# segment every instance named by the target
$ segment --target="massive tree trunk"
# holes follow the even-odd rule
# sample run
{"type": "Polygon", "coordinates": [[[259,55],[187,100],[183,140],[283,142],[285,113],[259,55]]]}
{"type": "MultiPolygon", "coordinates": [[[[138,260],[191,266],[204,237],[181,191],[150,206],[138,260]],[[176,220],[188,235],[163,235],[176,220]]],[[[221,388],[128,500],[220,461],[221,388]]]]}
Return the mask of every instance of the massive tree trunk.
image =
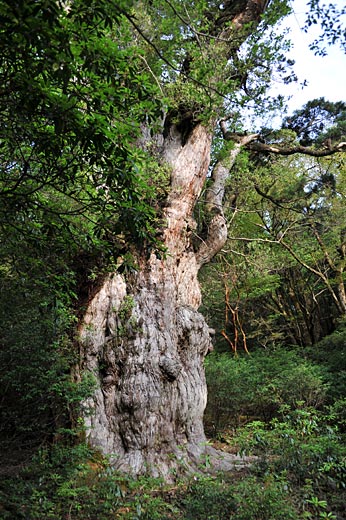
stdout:
{"type": "Polygon", "coordinates": [[[212,348],[210,329],[198,309],[201,299],[197,276],[200,266],[218,251],[227,238],[226,225],[220,210],[210,223],[210,233],[195,252],[192,242],[194,231],[193,209],[205,182],[208,170],[211,144],[211,131],[200,124],[195,127],[186,144],[182,146],[179,134],[174,126],[163,145],[163,155],[171,168],[171,191],[164,211],[166,222],[163,241],[168,250],[165,259],[159,259],[153,254],[149,259],[139,258],[139,271],[126,277],[118,274],[108,276],[101,288],[89,303],[80,327],[82,351],[81,370],[94,373],[96,384],[94,395],[84,404],[88,442],[110,456],[116,468],[137,473],[148,471],[169,478],[172,471],[196,469],[208,451],[208,459],[215,454],[207,447],[203,427],[203,415],[207,398],[207,391],[202,360],[212,348]]]}
{"type": "MultiPolygon", "coordinates": [[[[203,427],[203,415],[207,398],[207,392],[203,364],[204,358],[212,348],[210,329],[198,310],[201,298],[197,276],[200,267],[214,256],[227,240],[227,230],[222,208],[223,187],[227,174],[243,145],[249,142],[248,137],[236,144],[226,164],[218,164],[214,171],[214,182],[207,195],[207,210],[210,214],[208,229],[196,247],[193,212],[206,180],[209,167],[213,125],[195,124],[187,137],[182,135],[178,125],[172,123],[161,142],[162,161],[169,165],[171,173],[170,191],[163,211],[165,222],[163,241],[167,251],[165,258],[159,259],[153,254],[148,258],[138,255],[138,272],[125,276],[115,273],[107,277],[102,286],[89,303],[80,325],[81,358],[79,372],[91,372],[95,378],[95,389],[93,395],[84,405],[87,438],[91,445],[110,455],[115,468],[137,474],[148,471],[169,478],[177,471],[195,469],[205,461],[206,453],[217,465],[221,461],[206,443],[203,427]]],[[[230,36],[244,24],[250,29],[249,20],[259,22],[263,2],[242,0],[233,14],[234,23],[222,37],[230,36]]],[[[247,36],[244,29],[237,45],[247,36]]]]}
{"type": "Polygon", "coordinates": [[[166,476],[170,467],[179,467],[179,460],[198,459],[206,447],[202,421],[206,400],[206,386],[203,368],[203,358],[212,347],[208,327],[203,317],[197,310],[200,303],[200,293],[197,277],[198,267],[191,241],[194,204],[202,189],[208,169],[211,140],[210,132],[200,124],[194,130],[185,146],[181,146],[178,134],[174,128],[171,136],[166,139],[164,154],[172,169],[171,193],[165,210],[166,224],[163,240],[168,252],[164,259],[159,259],[153,254],[149,259],[139,258],[139,271],[126,278],[118,274],[110,275],[90,303],[85,314],[80,333],[83,345],[83,357],[82,370],[90,370],[96,377],[96,389],[93,398],[89,399],[87,416],[88,438],[91,444],[112,455],[116,467],[138,473],[148,468],[166,476]]]}

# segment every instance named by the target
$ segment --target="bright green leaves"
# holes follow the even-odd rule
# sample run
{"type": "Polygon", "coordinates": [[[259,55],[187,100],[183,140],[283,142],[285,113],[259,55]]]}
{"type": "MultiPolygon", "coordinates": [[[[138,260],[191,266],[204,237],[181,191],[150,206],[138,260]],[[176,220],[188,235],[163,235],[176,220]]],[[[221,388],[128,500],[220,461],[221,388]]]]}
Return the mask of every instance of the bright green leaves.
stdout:
{"type": "Polygon", "coordinates": [[[38,430],[54,431],[53,420],[67,403],[58,398],[52,384],[62,385],[69,394],[67,375],[73,351],[70,335],[73,325],[74,306],[82,301],[94,276],[116,267],[119,256],[125,258],[128,251],[160,248],[156,235],[159,207],[152,207],[153,189],[150,185],[153,159],[138,151],[142,122],[149,127],[161,114],[161,102],[157,86],[143,69],[143,62],[136,48],[116,39],[121,8],[130,7],[128,2],[90,1],[72,1],[65,7],[55,0],[23,0],[16,2],[0,0],[0,209],[0,308],[3,344],[0,353],[3,368],[0,378],[7,391],[5,409],[0,410],[10,431],[22,423],[37,437],[38,430]],[[19,366],[22,372],[14,379],[19,366]]]}
{"type": "Polygon", "coordinates": [[[113,32],[121,16],[120,10],[123,6],[117,2],[72,2],[66,10],[53,1],[35,2],[28,0],[15,5],[0,2],[0,9],[3,21],[0,38],[3,51],[0,67],[0,78],[3,88],[0,106],[1,122],[0,131],[1,147],[0,196],[6,211],[31,211],[31,219],[39,218],[36,208],[49,214],[57,209],[50,207],[56,197],[66,196],[71,208],[59,216],[68,227],[66,214],[81,214],[97,223],[127,216],[122,221],[123,232],[138,245],[153,239],[154,212],[146,201],[146,182],[145,157],[136,157],[141,163],[140,179],[134,166],[136,141],[140,134],[140,124],[144,121],[149,125],[162,113],[156,90],[146,72],[142,73],[142,62],[135,48],[121,45],[114,39],[113,32]],[[146,223],[143,230],[140,223],[146,223]],[[43,189],[45,196],[40,195],[43,189]]]}
{"type": "Polygon", "coordinates": [[[179,114],[188,112],[195,120],[208,122],[221,115],[225,110],[233,112],[256,99],[258,105],[260,89],[262,97],[270,81],[272,68],[277,68],[281,75],[290,76],[285,69],[291,65],[283,59],[287,43],[283,37],[270,31],[270,27],[289,12],[286,1],[271,2],[261,22],[253,12],[255,19],[251,22],[233,26],[233,19],[241,10],[240,3],[224,5],[200,0],[192,3],[170,0],[164,2],[149,1],[136,4],[135,17],[128,17],[133,26],[133,38],[144,54],[147,69],[167,97],[166,102],[168,107],[179,114]]]}

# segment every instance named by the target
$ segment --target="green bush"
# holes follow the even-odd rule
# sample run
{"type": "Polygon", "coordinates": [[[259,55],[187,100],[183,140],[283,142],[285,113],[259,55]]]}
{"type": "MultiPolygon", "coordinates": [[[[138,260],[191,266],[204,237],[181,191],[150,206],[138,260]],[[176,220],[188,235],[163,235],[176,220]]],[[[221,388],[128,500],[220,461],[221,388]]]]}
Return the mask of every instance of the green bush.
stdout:
{"type": "Polygon", "coordinates": [[[193,482],[189,487],[180,505],[184,512],[184,520],[216,520],[229,519],[231,515],[235,510],[236,506],[233,488],[225,483],[222,479],[218,480],[211,478],[202,478],[193,482]]]}
{"type": "Polygon", "coordinates": [[[240,475],[224,475],[217,478],[208,477],[200,478],[193,482],[188,488],[180,504],[184,520],[299,520],[289,497],[289,488],[285,479],[268,477],[262,478],[244,475],[239,478],[240,475]]]}
{"type": "Polygon", "coordinates": [[[337,496],[345,496],[346,482],[346,447],[338,430],[338,426],[330,415],[312,409],[302,408],[291,410],[287,405],[281,409],[282,414],[281,418],[274,418],[268,424],[258,421],[251,423],[240,429],[234,437],[232,442],[237,443],[240,453],[257,455],[258,459],[255,469],[259,475],[285,475],[301,504],[301,509],[311,511],[309,499],[316,496],[319,501],[328,498],[328,503],[337,504],[337,496]]]}
{"type": "Polygon", "coordinates": [[[110,514],[114,514],[121,500],[122,492],[119,482],[113,475],[106,472],[106,467],[100,462],[86,445],[82,444],[70,447],[61,444],[55,446],[50,450],[42,450],[25,469],[19,477],[4,479],[0,486],[0,499],[3,508],[1,518],[5,519],[58,520],[62,518],[107,520],[110,514]]]}
{"type": "Polygon", "coordinates": [[[346,393],[346,328],[341,328],[330,335],[324,338],[312,347],[307,350],[307,354],[312,361],[318,364],[326,370],[330,384],[328,395],[330,401],[344,397],[346,393]]]}
{"type": "Polygon", "coordinates": [[[249,356],[233,357],[229,354],[213,355],[209,356],[206,361],[206,371],[208,386],[208,403],[205,416],[206,429],[209,434],[216,434],[229,426],[238,426],[243,420],[256,419],[267,421],[273,418],[283,404],[293,406],[302,401],[308,406],[319,406],[324,402],[327,389],[326,376],[325,371],[316,364],[303,358],[295,351],[283,349],[256,352],[249,356]]]}
{"type": "Polygon", "coordinates": [[[290,497],[290,489],[285,479],[280,477],[274,477],[270,475],[262,479],[255,477],[251,477],[240,482],[235,491],[236,509],[236,513],[229,518],[236,520],[299,520],[298,512],[295,509],[290,497]]]}
{"type": "Polygon", "coordinates": [[[72,520],[162,520],[176,517],[177,508],[166,500],[166,490],[162,480],[142,477],[137,479],[116,473],[99,453],[93,451],[83,442],[71,447],[60,443],[49,449],[41,450],[20,475],[4,477],[0,482],[0,520],[59,520],[67,518],[72,520]]]}

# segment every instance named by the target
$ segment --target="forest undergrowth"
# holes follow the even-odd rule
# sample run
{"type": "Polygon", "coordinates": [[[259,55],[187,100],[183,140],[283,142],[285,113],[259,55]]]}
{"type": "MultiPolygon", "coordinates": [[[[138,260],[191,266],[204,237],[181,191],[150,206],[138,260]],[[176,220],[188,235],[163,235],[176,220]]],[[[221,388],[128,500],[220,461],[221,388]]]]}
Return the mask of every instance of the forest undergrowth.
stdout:
{"type": "Polygon", "coordinates": [[[205,365],[209,384],[209,400],[205,416],[205,427],[211,444],[218,449],[238,455],[258,457],[251,466],[225,473],[215,474],[208,459],[204,460],[198,473],[185,477],[176,475],[174,484],[167,484],[162,480],[144,476],[137,479],[115,473],[106,459],[80,441],[82,429],[64,430],[54,443],[46,443],[35,449],[34,457],[28,449],[26,460],[18,446],[17,463],[10,465],[11,454],[3,458],[0,486],[0,519],[136,520],[140,519],[223,520],[346,519],[346,487],[346,405],[344,381],[346,370],[343,353],[346,331],[336,332],[313,349],[273,348],[235,357],[227,353],[210,355],[205,365]]]}

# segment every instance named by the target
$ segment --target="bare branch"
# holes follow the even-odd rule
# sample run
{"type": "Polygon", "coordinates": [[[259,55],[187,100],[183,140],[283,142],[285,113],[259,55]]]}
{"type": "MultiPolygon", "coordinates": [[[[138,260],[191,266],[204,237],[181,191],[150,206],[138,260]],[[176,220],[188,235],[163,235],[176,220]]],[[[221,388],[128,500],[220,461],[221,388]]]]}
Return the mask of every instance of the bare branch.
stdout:
{"type": "Polygon", "coordinates": [[[285,248],[298,263],[310,272],[314,274],[321,279],[327,288],[339,311],[343,313],[344,311],[338,298],[327,276],[320,270],[314,268],[302,260],[295,252],[290,245],[280,239],[280,244],[285,248]]]}
{"type": "Polygon", "coordinates": [[[264,243],[275,244],[279,244],[280,242],[279,240],[273,239],[254,238],[244,237],[229,237],[227,238],[231,241],[236,241],[249,242],[247,243],[253,242],[264,243]]]}
{"type": "Polygon", "coordinates": [[[323,241],[314,224],[310,226],[315,237],[322,251],[326,261],[331,269],[333,270],[331,271],[337,271],[337,268],[330,255],[323,241]]]}

